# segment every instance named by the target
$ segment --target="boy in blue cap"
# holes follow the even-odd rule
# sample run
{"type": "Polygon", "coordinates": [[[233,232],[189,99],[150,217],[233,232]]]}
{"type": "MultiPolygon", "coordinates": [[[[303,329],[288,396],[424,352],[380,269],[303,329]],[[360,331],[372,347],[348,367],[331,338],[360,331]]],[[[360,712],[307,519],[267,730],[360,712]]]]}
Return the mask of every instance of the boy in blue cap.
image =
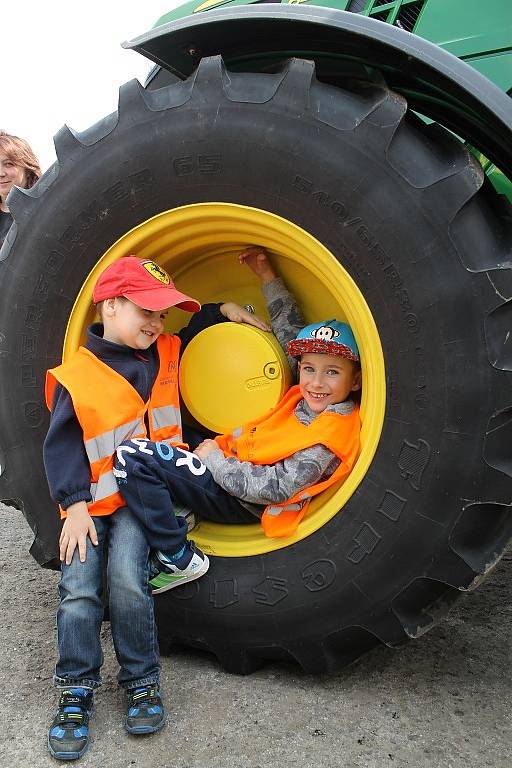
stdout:
{"type": "Polygon", "coordinates": [[[286,353],[293,373],[298,372],[298,384],[290,390],[272,412],[229,435],[203,441],[195,451],[210,472],[215,482],[260,518],[266,535],[273,538],[292,535],[306,511],[310,498],[334,483],[342,481],[350,472],[358,456],[360,425],[357,397],[362,384],[359,351],[350,325],[332,319],[304,326],[304,320],[295,300],[273,269],[264,249],[252,246],[240,254],[239,261],[249,266],[259,277],[270,315],[272,329],[286,353]]]}
{"type": "MultiPolygon", "coordinates": [[[[361,373],[358,348],[349,326],[334,319],[306,326],[295,300],[273,269],[263,248],[251,247],[240,253],[239,260],[247,265],[259,276],[270,314],[272,329],[287,354],[292,370],[299,372],[299,381],[271,413],[228,435],[202,441],[186,462],[180,453],[167,451],[165,457],[149,442],[142,451],[129,441],[119,448],[115,467],[121,491],[130,509],[161,526],[170,518],[169,512],[177,503],[198,512],[202,518],[229,523],[242,522],[245,511],[247,523],[260,519],[267,536],[288,536],[295,530],[312,496],[348,475],[358,456],[360,425],[357,394],[361,387],[361,373]]],[[[158,573],[151,581],[155,593],[173,588],[176,582],[171,562],[166,569],[165,557],[153,557],[153,565],[158,573]]]]}

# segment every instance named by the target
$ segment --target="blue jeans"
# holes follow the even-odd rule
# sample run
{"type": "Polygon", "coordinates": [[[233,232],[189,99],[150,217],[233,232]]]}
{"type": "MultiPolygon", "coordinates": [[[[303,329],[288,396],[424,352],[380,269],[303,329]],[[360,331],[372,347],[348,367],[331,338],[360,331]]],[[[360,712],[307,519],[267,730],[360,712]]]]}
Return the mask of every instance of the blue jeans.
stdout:
{"type": "Polygon", "coordinates": [[[85,686],[96,688],[101,684],[100,671],[103,661],[100,637],[104,608],[102,597],[105,554],[108,550],[107,580],[111,629],[116,656],[120,666],[118,677],[119,684],[127,689],[147,684],[158,684],[160,671],[159,652],[151,591],[148,585],[149,572],[148,563],[149,548],[142,528],[126,506],[109,516],[93,517],[99,541],[96,547],[87,539],[86,561],[81,564],[77,548],[69,565],[63,564],[59,586],[60,600],[57,617],[59,659],[55,669],[54,683],[58,686],[85,686]]]}
{"type": "Polygon", "coordinates": [[[236,499],[215,482],[210,472],[196,455],[188,451],[143,438],[125,441],[118,447],[115,462],[115,468],[119,489],[130,510],[137,518],[151,548],[169,553],[177,553],[186,541],[187,525],[184,519],[174,515],[173,502],[186,507],[203,519],[225,524],[252,523],[258,522],[259,518],[250,512],[236,499]]]}

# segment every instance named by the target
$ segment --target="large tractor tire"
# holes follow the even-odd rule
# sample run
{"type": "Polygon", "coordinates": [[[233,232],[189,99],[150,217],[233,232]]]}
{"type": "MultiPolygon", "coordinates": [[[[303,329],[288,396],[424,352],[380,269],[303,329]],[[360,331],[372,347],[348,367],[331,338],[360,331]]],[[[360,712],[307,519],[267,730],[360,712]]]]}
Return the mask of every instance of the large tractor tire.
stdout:
{"type": "Polygon", "coordinates": [[[35,537],[33,552],[41,564],[54,565],[59,523],[47,490],[40,452],[48,421],[43,400],[44,371],[72,351],[91,316],[87,309],[95,276],[108,261],[130,251],[155,259],[176,275],[179,285],[205,301],[245,296],[233,260],[237,248],[252,241],[266,245],[311,321],[333,312],[352,321],[363,353],[363,452],[349,489],[321,500],[294,539],[269,541],[252,525],[250,533],[205,526],[201,542],[212,555],[210,571],[203,579],[155,598],[162,651],[177,643],[212,651],[228,671],[249,672],[265,659],[294,660],[311,673],[340,668],[380,642],[396,647],[428,630],[459,593],[473,589],[500,558],[512,534],[510,444],[512,439],[509,271],[498,271],[511,244],[509,210],[489,186],[476,160],[452,134],[435,125],[426,125],[407,109],[406,100],[381,84],[349,80],[340,88],[316,81],[312,62],[292,59],[277,74],[227,73],[218,57],[205,59],[187,80],[150,92],[134,81],[121,88],[119,111],[80,135],[65,128],[56,136],[57,162],[32,191],[17,191],[9,201],[16,222],[0,255],[0,351],[1,497],[20,500],[35,537]]]}

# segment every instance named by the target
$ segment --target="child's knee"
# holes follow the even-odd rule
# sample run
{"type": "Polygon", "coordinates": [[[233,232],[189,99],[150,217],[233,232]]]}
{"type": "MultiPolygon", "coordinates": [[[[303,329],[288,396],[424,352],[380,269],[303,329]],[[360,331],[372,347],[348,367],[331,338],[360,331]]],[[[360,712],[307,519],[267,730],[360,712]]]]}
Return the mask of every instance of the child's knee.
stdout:
{"type": "Polygon", "coordinates": [[[114,460],[115,465],[123,466],[124,467],[131,456],[136,453],[135,447],[130,444],[130,439],[120,444],[116,449],[114,460]]]}
{"type": "Polygon", "coordinates": [[[132,479],[145,479],[149,473],[154,473],[154,461],[153,450],[147,446],[154,445],[147,440],[136,438],[125,441],[118,446],[114,458],[114,462],[113,473],[119,486],[123,485],[123,492],[127,491],[127,487],[132,479]]]}
{"type": "Polygon", "coordinates": [[[131,461],[135,450],[127,440],[117,447],[114,457],[114,462],[113,473],[119,485],[120,484],[126,484],[131,461]]]}
{"type": "Polygon", "coordinates": [[[148,446],[150,441],[140,438],[135,438],[124,441],[117,447],[114,458],[114,467],[116,477],[126,477],[126,473],[136,464],[144,464],[147,457],[153,455],[153,451],[148,446]]]}

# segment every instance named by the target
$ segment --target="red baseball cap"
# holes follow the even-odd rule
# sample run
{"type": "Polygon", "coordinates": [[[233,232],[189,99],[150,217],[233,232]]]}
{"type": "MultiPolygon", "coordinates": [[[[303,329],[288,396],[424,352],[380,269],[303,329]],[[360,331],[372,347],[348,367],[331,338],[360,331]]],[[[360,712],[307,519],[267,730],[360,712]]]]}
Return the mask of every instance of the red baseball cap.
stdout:
{"type": "Polygon", "coordinates": [[[95,304],[107,299],[123,296],[142,308],[152,311],[160,311],[175,306],[190,312],[198,312],[201,308],[200,302],[178,291],[175,287],[170,275],[161,267],[153,261],[130,255],[119,259],[106,268],[98,279],[93,291],[93,300],[95,304]]]}

